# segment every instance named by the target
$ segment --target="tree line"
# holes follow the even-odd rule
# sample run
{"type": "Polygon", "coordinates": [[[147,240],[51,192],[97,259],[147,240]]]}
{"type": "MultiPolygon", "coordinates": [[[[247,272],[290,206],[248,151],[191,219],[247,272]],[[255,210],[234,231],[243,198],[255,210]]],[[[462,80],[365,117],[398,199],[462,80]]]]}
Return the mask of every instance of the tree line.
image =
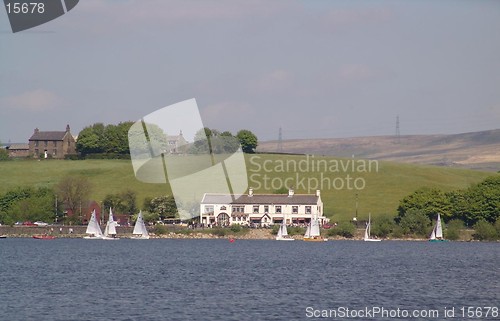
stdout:
{"type": "MultiPolygon", "coordinates": [[[[87,208],[92,190],[92,183],[84,176],[65,176],[53,188],[45,187],[36,188],[30,187],[17,187],[0,196],[0,223],[10,225],[20,222],[31,221],[41,221],[50,223],[54,222],[70,224],[83,224],[83,218],[81,210],[87,208]],[[71,217],[65,214],[71,212],[71,217]]],[[[161,196],[145,198],[142,205],[145,221],[152,222],[166,219],[179,217],[174,197],[170,195],[161,195],[161,196]]],[[[137,197],[135,191],[125,190],[121,192],[107,194],[101,204],[103,211],[108,211],[111,207],[115,213],[132,215],[136,220],[139,209],[137,205],[137,197]]]]}
{"type": "MultiPolygon", "coordinates": [[[[127,158],[130,153],[129,142],[129,131],[134,123],[130,121],[118,123],[118,125],[97,123],[86,127],[79,133],[76,145],[77,151],[82,158],[127,158]]],[[[254,153],[258,143],[257,136],[248,130],[241,130],[235,135],[228,131],[221,132],[215,129],[205,128],[201,128],[196,134],[193,142],[189,142],[184,152],[193,153],[203,153],[207,152],[216,153],[224,153],[233,152],[241,145],[243,152],[248,153],[254,153]]],[[[148,133],[150,141],[154,141],[156,149],[167,151],[169,147],[166,137],[166,133],[156,125],[152,124],[148,124],[148,133]]],[[[142,140],[142,130],[131,133],[131,138],[134,143],[136,138],[140,143],[142,140]]]]}

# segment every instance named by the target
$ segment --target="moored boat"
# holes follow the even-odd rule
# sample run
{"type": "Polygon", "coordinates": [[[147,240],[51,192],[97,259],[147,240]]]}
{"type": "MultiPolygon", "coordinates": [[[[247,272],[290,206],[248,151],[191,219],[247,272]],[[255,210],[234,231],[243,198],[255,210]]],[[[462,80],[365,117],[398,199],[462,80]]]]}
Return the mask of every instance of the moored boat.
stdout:
{"type": "Polygon", "coordinates": [[[150,238],[143,219],[142,211],[140,211],[137,218],[132,234],[134,235],[130,238],[132,239],[148,239],[150,238]]]}
{"type": "Polygon", "coordinates": [[[378,242],[382,240],[378,239],[371,238],[371,213],[369,213],[369,219],[367,225],[365,229],[364,241],[374,242],[378,242]]]}
{"type": "Polygon", "coordinates": [[[102,238],[104,240],[118,240],[117,236],[116,227],[117,223],[114,219],[112,211],[112,209],[110,208],[108,221],[105,228],[104,234],[102,238]]]}
{"type": "Polygon", "coordinates": [[[86,239],[103,239],[104,236],[98,222],[97,222],[95,209],[92,213],[91,215],[91,219],[90,219],[85,233],[89,235],[82,238],[86,239]]]}
{"type": "Polygon", "coordinates": [[[328,241],[328,239],[321,236],[319,222],[318,220],[315,216],[311,221],[308,226],[305,234],[303,238],[304,241],[313,242],[323,242],[328,241]]]}
{"type": "Polygon", "coordinates": [[[56,238],[56,237],[52,235],[34,235],[32,236],[34,239],[51,240],[56,238]]]}
{"type": "Polygon", "coordinates": [[[439,212],[438,214],[436,224],[433,229],[431,235],[429,239],[430,242],[441,242],[448,241],[443,238],[442,225],[441,220],[439,212]]]}

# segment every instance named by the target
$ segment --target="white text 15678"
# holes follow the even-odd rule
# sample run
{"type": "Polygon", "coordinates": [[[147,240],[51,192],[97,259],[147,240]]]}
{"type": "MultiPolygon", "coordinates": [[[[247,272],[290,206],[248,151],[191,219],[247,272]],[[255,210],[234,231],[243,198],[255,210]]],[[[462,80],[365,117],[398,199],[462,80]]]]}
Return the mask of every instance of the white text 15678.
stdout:
{"type": "Polygon", "coordinates": [[[31,2],[29,3],[19,3],[17,2],[13,3],[6,3],[7,13],[22,14],[33,13],[37,13],[41,14],[44,13],[45,9],[44,7],[44,3],[31,2]]]}

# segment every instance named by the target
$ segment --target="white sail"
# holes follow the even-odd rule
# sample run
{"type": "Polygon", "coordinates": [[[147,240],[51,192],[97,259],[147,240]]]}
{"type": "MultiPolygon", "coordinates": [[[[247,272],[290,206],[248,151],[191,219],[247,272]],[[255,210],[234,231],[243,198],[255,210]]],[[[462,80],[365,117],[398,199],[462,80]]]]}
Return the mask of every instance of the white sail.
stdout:
{"type": "Polygon", "coordinates": [[[439,212],[438,214],[436,226],[435,237],[440,239],[441,238],[443,237],[442,226],[439,212]]]}
{"type": "Polygon", "coordinates": [[[435,240],[436,239],[435,228],[433,228],[430,238],[430,240],[435,240]]]}
{"type": "Polygon", "coordinates": [[[133,230],[132,234],[136,236],[135,238],[139,238],[148,239],[149,237],[149,235],[145,225],[142,213],[142,211],[140,211],[137,218],[136,223],[133,230]]]}
{"type": "Polygon", "coordinates": [[[279,230],[278,228],[277,238],[282,238],[283,236],[283,225],[280,225],[279,230]]]}
{"type": "Polygon", "coordinates": [[[288,236],[287,227],[285,223],[283,223],[281,227],[282,231],[282,236],[288,236]]]}
{"type": "Polygon", "coordinates": [[[320,230],[319,221],[315,218],[311,220],[310,236],[313,237],[320,236],[320,230]]]}
{"type": "Polygon", "coordinates": [[[310,238],[311,236],[311,222],[307,227],[304,237],[306,238],[310,238]]]}
{"type": "Polygon", "coordinates": [[[369,213],[369,219],[367,225],[365,229],[364,241],[368,241],[375,242],[382,241],[379,239],[375,239],[371,238],[371,213],[369,213]]]}
{"type": "Polygon", "coordinates": [[[96,218],[96,214],[94,209],[93,211],[90,220],[87,226],[86,233],[87,234],[90,236],[86,238],[102,238],[103,234],[96,218]]]}
{"type": "Polygon", "coordinates": [[[117,232],[116,231],[116,227],[117,223],[118,222],[114,221],[113,214],[111,208],[110,209],[108,221],[104,232],[104,236],[103,239],[108,240],[118,240],[118,238],[116,236],[117,232]]]}

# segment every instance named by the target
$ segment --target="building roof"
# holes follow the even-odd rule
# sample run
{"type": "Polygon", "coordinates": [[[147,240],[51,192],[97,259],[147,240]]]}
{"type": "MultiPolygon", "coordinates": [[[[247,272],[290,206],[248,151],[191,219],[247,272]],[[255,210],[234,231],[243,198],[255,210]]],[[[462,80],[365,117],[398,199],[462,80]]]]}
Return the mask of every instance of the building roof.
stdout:
{"type": "Polygon", "coordinates": [[[67,132],[65,131],[38,131],[33,134],[29,140],[32,141],[58,141],[62,141],[64,138],[67,132]]]}
{"type": "Polygon", "coordinates": [[[228,194],[216,194],[206,193],[201,202],[203,204],[230,204],[234,205],[257,204],[262,205],[260,204],[278,205],[282,204],[295,205],[316,205],[319,197],[313,194],[294,194],[292,197],[287,194],[254,194],[252,197],[246,194],[240,196],[233,201],[234,195],[228,194]]]}
{"type": "Polygon", "coordinates": [[[28,144],[18,143],[12,143],[14,144],[10,144],[7,148],[10,150],[29,150],[29,146],[28,144]]]}
{"type": "Polygon", "coordinates": [[[68,134],[72,137],[70,133],[70,127],[68,124],[65,131],[41,131],[40,132],[38,128],[35,128],[34,132],[29,141],[60,141],[64,140],[64,139],[67,133],[68,134]]]}

